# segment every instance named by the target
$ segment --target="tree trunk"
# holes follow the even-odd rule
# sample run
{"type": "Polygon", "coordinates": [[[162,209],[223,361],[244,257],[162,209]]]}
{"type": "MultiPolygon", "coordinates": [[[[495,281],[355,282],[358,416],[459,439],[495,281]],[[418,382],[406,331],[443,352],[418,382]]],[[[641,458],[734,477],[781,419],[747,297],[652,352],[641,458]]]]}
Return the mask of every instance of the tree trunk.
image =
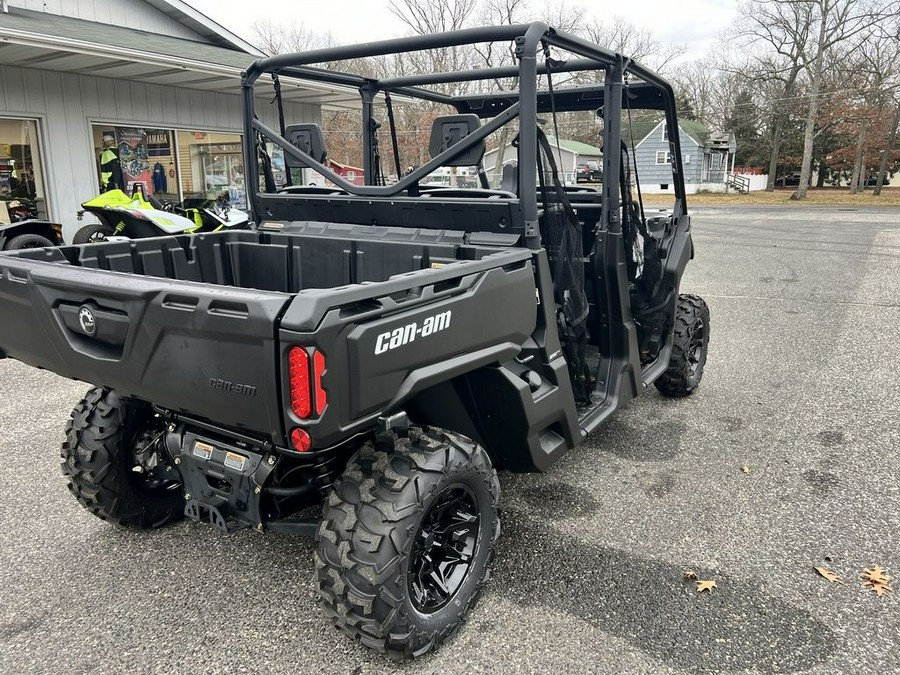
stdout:
{"type": "Polygon", "coordinates": [[[816,188],[824,188],[826,176],[828,172],[828,166],[824,158],[819,160],[816,188]]]}
{"type": "Polygon", "coordinates": [[[878,174],[877,180],[873,195],[877,196],[881,194],[888,163],[893,151],[894,144],[896,140],[898,129],[900,125],[900,104],[895,110],[888,139],[885,146],[881,152],[878,174]]]}
{"type": "Polygon", "coordinates": [[[817,119],[823,67],[826,37],[827,23],[830,7],[828,0],[824,0],[820,7],[819,31],[815,57],[811,74],[809,104],[805,127],[803,155],[801,169],[800,184],[792,196],[792,200],[802,200],[806,198],[810,179],[816,118],[817,119]]]}
{"type": "Polygon", "coordinates": [[[855,194],[861,190],[861,184],[865,183],[863,162],[864,146],[869,120],[865,120],[861,124],[857,140],[857,144],[850,184],[850,193],[855,194]]]}
{"type": "Polygon", "coordinates": [[[769,163],[769,167],[767,180],[766,191],[770,192],[774,191],[781,143],[781,138],[783,131],[783,118],[779,112],[773,129],[772,148],[769,163]]]}

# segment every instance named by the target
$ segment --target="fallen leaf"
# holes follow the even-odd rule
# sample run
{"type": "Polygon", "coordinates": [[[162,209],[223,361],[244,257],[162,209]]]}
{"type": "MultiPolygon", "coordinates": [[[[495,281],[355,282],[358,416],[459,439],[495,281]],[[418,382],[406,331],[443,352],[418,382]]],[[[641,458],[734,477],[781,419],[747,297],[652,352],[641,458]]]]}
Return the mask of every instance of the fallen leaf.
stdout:
{"type": "Polygon", "coordinates": [[[699,580],[696,581],[698,593],[705,591],[710,592],[718,586],[714,580],[699,580]]]}
{"type": "Polygon", "coordinates": [[[893,592],[893,588],[887,584],[873,583],[871,585],[871,590],[879,597],[883,596],[887,592],[893,592]]]}
{"type": "Polygon", "coordinates": [[[814,567],[815,571],[830,582],[843,584],[843,582],[840,577],[840,576],[824,567],[814,567]]]}
{"type": "Polygon", "coordinates": [[[747,474],[751,473],[751,468],[747,465],[742,465],[740,468],[741,472],[747,474]]]}
{"type": "Polygon", "coordinates": [[[864,569],[863,579],[865,580],[864,585],[880,584],[884,585],[888,584],[891,577],[887,576],[884,572],[886,571],[881,566],[876,564],[872,569],[864,569]]]}
{"type": "Polygon", "coordinates": [[[688,580],[692,580],[697,579],[697,575],[695,571],[692,569],[688,569],[684,571],[683,575],[683,579],[688,580]]]}

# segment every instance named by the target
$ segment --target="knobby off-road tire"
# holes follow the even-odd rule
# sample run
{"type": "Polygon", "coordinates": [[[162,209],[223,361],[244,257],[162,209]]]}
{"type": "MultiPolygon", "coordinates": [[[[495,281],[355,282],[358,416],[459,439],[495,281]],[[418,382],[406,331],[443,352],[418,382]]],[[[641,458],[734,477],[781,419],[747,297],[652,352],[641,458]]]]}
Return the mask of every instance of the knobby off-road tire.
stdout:
{"type": "Polygon", "coordinates": [[[672,397],[684,397],[690,395],[698,386],[702,377],[705,364],[710,333],[710,319],[709,310],[704,300],[697,295],[681,294],[678,299],[675,320],[673,349],[667,370],[655,381],[655,386],[662,394],[672,397]]]}
{"type": "Polygon", "coordinates": [[[74,409],[66,430],[66,439],[62,447],[62,470],[68,479],[68,486],[81,505],[98,517],[121,525],[142,528],[160,527],[181,518],[184,510],[183,492],[174,471],[167,471],[162,457],[154,470],[145,469],[136,453],[160,436],[164,429],[148,404],[120,397],[114,390],[93,387],[74,409]]]}
{"type": "Polygon", "coordinates": [[[434,429],[412,430],[407,438],[395,437],[364,446],[351,460],[327,500],[317,535],[316,569],[321,601],[334,624],[362,644],[397,657],[419,656],[443,643],[461,626],[469,609],[475,604],[489,575],[489,566],[500,531],[499,510],[499,481],[484,449],[462,436],[434,429]],[[441,577],[446,593],[442,591],[437,579],[441,577]]]}

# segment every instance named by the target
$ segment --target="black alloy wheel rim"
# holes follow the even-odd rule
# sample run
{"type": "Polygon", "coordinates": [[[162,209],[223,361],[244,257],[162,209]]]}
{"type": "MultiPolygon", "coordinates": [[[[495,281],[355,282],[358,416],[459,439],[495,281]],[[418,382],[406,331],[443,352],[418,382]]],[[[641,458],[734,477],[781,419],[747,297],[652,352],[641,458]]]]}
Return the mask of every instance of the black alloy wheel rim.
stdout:
{"type": "Polygon", "coordinates": [[[433,613],[447,605],[467,579],[474,561],[481,523],[476,497],[469,488],[459,483],[447,487],[439,494],[424,516],[413,542],[408,575],[408,583],[411,601],[415,609],[423,613],[433,613]]]}
{"type": "Polygon", "coordinates": [[[690,374],[692,378],[696,378],[705,360],[704,350],[705,334],[705,324],[702,320],[698,320],[690,340],[688,361],[689,359],[690,374]]]}

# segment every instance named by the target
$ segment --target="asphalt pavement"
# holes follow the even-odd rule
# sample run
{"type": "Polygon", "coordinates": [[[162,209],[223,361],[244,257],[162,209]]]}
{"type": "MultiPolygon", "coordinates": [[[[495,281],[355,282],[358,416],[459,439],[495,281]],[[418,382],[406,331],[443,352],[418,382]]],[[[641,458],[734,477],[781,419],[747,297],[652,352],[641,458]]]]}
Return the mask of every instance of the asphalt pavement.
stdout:
{"type": "Polygon", "coordinates": [[[326,622],[316,603],[310,540],[245,532],[225,537],[207,526],[186,522],[153,532],[134,532],[107,525],[81,509],[67,491],[58,464],[64,421],[87,387],[6,359],[0,367],[0,673],[593,673],[900,673],[900,214],[900,209],[737,208],[697,210],[694,220],[696,253],[682,290],[703,295],[711,308],[712,339],[704,379],[696,394],[685,400],[667,400],[652,390],[630,404],[545,475],[503,475],[503,533],[488,590],[460,633],[433,655],[400,665],[354,644],[326,622]],[[861,571],[878,563],[893,576],[897,592],[879,598],[859,583],[861,571]],[[688,568],[718,584],[714,592],[699,594],[683,575],[688,568]],[[841,574],[845,584],[831,584],[813,570],[820,565],[841,574]]]}

